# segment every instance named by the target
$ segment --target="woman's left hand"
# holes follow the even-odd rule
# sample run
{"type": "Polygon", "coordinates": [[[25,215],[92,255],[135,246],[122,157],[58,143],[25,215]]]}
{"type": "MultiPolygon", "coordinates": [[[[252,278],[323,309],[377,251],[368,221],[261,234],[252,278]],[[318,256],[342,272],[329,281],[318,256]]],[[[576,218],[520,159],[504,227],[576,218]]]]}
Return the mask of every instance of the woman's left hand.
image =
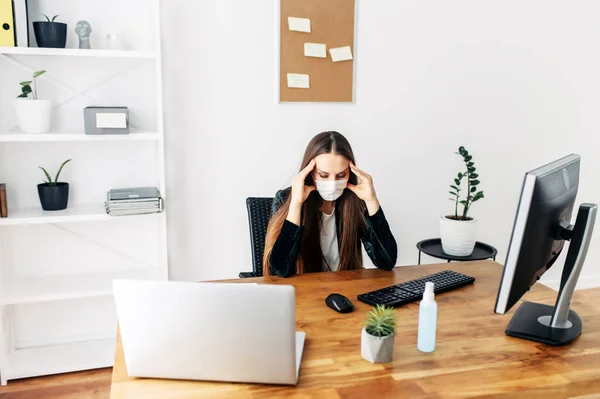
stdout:
{"type": "Polygon", "coordinates": [[[366,203],[368,211],[371,216],[379,210],[380,205],[377,198],[373,183],[372,177],[363,171],[359,169],[350,161],[350,167],[353,173],[357,175],[360,181],[356,185],[349,183],[347,184],[347,188],[354,192],[358,197],[366,203]]]}

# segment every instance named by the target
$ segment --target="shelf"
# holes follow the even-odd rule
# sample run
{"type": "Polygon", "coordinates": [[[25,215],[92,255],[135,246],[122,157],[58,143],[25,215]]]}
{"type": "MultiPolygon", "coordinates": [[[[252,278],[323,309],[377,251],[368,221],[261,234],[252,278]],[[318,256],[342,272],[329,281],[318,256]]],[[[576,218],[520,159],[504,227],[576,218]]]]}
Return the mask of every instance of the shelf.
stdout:
{"type": "Polygon", "coordinates": [[[152,270],[117,270],[111,272],[65,275],[47,276],[14,281],[7,281],[5,286],[0,290],[0,305],[10,305],[73,299],[108,296],[112,295],[112,281],[117,278],[149,280],[161,280],[160,272],[152,270]]]}
{"type": "Polygon", "coordinates": [[[113,366],[116,341],[115,337],[106,339],[69,344],[65,344],[16,350],[8,355],[7,379],[14,379],[91,369],[113,366]]]}
{"type": "Polygon", "coordinates": [[[33,224],[58,223],[69,222],[96,221],[108,220],[113,218],[106,213],[104,204],[86,205],[71,206],[64,210],[60,211],[45,211],[38,207],[33,208],[11,209],[8,210],[8,218],[0,218],[0,226],[24,225],[33,224]]]}
{"type": "Polygon", "coordinates": [[[156,54],[152,52],[135,51],[127,50],[111,50],[89,49],[64,49],[48,48],[26,47],[0,47],[0,54],[11,55],[51,56],[91,57],[110,58],[128,58],[149,59],[156,58],[156,54]]]}
{"type": "Polygon", "coordinates": [[[116,218],[148,216],[159,214],[155,213],[137,215],[115,216],[109,216],[106,212],[104,203],[95,205],[81,205],[69,206],[67,209],[59,211],[43,211],[41,207],[16,209],[8,209],[8,218],[0,218],[0,227],[5,226],[19,226],[35,224],[66,223],[69,222],[83,222],[112,220],[116,218]]]}
{"type": "Polygon", "coordinates": [[[17,132],[2,132],[0,135],[0,142],[56,142],[79,141],[145,141],[160,140],[160,134],[155,132],[132,132],[128,134],[87,135],[82,132],[46,133],[40,134],[28,134],[17,132]]]}

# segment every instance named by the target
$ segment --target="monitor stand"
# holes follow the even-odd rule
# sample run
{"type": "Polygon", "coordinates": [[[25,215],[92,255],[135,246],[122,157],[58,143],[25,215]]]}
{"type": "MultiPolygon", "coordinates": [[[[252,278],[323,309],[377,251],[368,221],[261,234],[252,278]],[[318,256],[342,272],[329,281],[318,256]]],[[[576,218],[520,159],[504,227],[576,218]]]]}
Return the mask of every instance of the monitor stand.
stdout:
{"type": "Polygon", "coordinates": [[[562,222],[558,229],[557,238],[569,240],[570,244],[561,279],[560,287],[555,306],[551,306],[529,302],[524,302],[518,309],[511,320],[506,330],[507,335],[552,345],[565,345],[577,338],[582,333],[582,322],[578,314],[570,308],[570,302],[588,250],[594,226],[597,210],[597,204],[580,204],[575,225],[571,225],[567,222],[562,222]]]}

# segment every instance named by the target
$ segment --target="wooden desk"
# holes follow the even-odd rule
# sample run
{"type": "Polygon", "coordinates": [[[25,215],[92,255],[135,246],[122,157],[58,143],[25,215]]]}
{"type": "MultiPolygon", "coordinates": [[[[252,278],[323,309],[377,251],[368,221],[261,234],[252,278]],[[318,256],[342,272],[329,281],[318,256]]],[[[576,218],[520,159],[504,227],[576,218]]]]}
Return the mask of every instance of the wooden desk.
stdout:
{"type": "MultiPolygon", "coordinates": [[[[280,396],[293,397],[372,398],[393,397],[416,398],[452,398],[494,394],[500,397],[515,398],[515,391],[521,391],[518,397],[575,397],[600,392],[600,289],[575,292],[573,306],[583,320],[583,333],[571,346],[553,347],[505,336],[504,330],[517,306],[508,315],[498,315],[493,312],[502,267],[493,261],[471,262],[397,268],[392,272],[369,270],[312,274],[286,279],[244,279],[243,282],[255,281],[259,283],[294,284],[297,291],[297,330],[306,331],[306,343],[300,371],[299,385],[295,387],[128,378],[126,371],[120,339],[118,339],[112,382],[111,399],[129,398],[272,397],[280,396]],[[371,308],[356,299],[357,294],[416,278],[447,269],[454,270],[477,278],[473,285],[439,295],[436,299],[439,307],[437,344],[435,353],[422,353],[416,350],[418,302],[397,309],[398,321],[393,363],[373,365],[360,357],[360,331],[366,312],[371,308]],[[326,307],[323,299],[332,292],[342,293],[352,300],[356,308],[352,314],[339,314],[326,307]]],[[[553,304],[557,293],[537,283],[525,297],[530,301],[553,304]]]]}

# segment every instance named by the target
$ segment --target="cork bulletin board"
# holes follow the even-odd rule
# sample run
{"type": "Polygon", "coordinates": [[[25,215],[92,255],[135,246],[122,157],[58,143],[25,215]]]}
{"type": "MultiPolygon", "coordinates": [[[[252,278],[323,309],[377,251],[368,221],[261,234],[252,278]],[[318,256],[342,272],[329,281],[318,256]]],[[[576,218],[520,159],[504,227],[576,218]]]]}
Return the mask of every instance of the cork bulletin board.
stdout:
{"type": "Polygon", "coordinates": [[[279,102],[353,102],[355,6],[355,0],[280,0],[279,102]],[[317,50],[317,56],[306,56],[305,43],[317,50]],[[339,49],[345,54],[351,53],[352,59],[348,59],[349,55],[340,57],[339,49]],[[291,24],[298,21],[302,23],[299,28],[291,24]]]}

